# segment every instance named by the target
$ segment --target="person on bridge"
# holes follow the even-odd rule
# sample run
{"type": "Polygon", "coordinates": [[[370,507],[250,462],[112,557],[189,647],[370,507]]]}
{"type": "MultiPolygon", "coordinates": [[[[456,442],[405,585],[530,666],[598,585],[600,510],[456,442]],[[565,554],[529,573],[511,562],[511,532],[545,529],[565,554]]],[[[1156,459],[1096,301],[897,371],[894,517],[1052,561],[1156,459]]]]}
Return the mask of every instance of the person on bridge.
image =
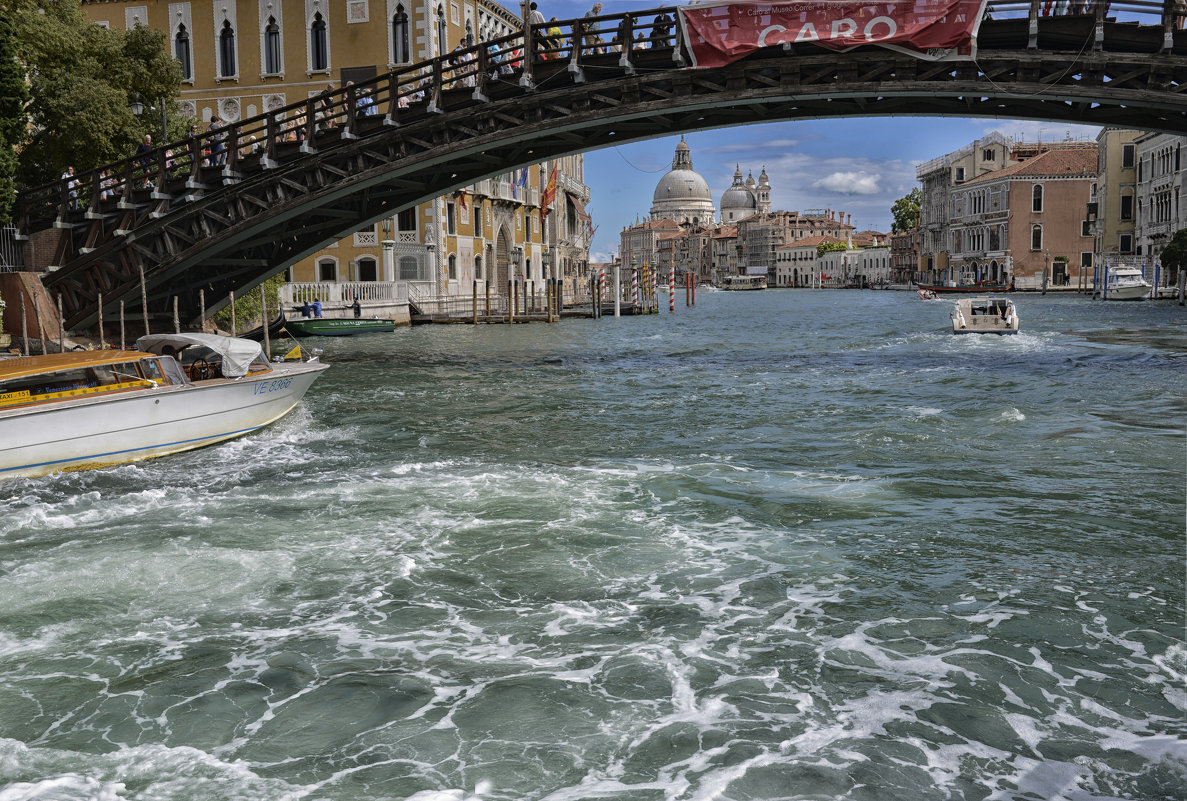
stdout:
{"type": "Polygon", "coordinates": [[[662,48],[670,46],[670,36],[672,20],[666,13],[663,12],[654,19],[651,37],[651,48],[662,48]]]}
{"type": "Polygon", "coordinates": [[[212,135],[210,139],[210,155],[208,159],[208,166],[222,166],[225,162],[225,134],[222,133],[223,126],[220,120],[217,116],[212,115],[208,128],[208,133],[212,135]]]}
{"type": "MultiPolygon", "coordinates": [[[[593,53],[600,54],[604,52],[602,45],[603,41],[598,30],[598,23],[594,22],[587,22],[587,32],[584,45],[591,48],[593,53]]],[[[590,11],[584,15],[587,20],[600,16],[603,8],[602,3],[595,2],[590,11]]]]}
{"type": "Polygon", "coordinates": [[[153,148],[151,135],[145,134],[143,140],[137,147],[136,152],[137,160],[144,174],[144,187],[149,187],[151,184],[151,176],[153,164],[152,152],[153,148]]]}

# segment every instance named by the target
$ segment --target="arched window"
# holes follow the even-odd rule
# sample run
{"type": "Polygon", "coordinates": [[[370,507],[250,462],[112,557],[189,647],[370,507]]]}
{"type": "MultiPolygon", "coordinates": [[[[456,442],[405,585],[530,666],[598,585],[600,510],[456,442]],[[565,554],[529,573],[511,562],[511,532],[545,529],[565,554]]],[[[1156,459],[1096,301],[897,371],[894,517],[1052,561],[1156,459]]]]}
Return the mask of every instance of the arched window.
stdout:
{"type": "Polygon", "coordinates": [[[1032,226],[1031,241],[1031,251],[1037,251],[1042,250],[1043,244],[1043,229],[1041,225],[1037,224],[1032,226]]]}
{"type": "Polygon", "coordinates": [[[1032,212],[1038,213],[1043,211],[1043,185],[1039,184],[1035,184],[1032,189],[1032,212]]]}
{"type": "Polygon", "coordinates": [[[457,279],[457,258],[455,254],[450,254],[448,258],[447,267],[447,278],[453,280],[457,279]]]}
{"type": "Polygon", "coordinates": [[[187,27],[183,24],[178,26],[177,32],[175,38],[175,56],[180,66],[181,75],[184,81],[193,79],[193,70],[191,52],[191,42],[187,27]]]}
{"type": "Polygon", "coordinates": [[[473,32],[472,24],[470,20],[466,20],[465,29],[466,45],[471,47],[474,43],[473,32]]]}
{"type": "Polygon", "coordinates": [[[475,280],[480,280],[483,278],[482,267],[482,258],[479,254],[474,257],[474,276],[475,280]]]}
{"type": "Polygon", "coordinates": [[[361,282],[374,282],[378,280],[377,273],[377,263],[374,258],[366,257],[361,257],[357,263],[357,280],[361,282]]]}
{"type": "Polygon", "coordinates": [[[264,31],[265,74],[274,75],[279,74],[283,71],[282,62],[282,54],[280,34],[280,29],[275,18],[270,16],[264,31]]]}
{"type": "Polygon", "coordinates": [[[393,63],[401,64],[410,62],[409,25],[409,20],[403,5],[398,5],[392,20],[393,63]]]}
{"type": "Polygon", "coordinates": [[[337,265],[335,261],[331,259],[326,259],[318,262],[318,280],[322,282],[333,282],[337,280],[337,265]]]}
{"type": "Polygon", "coordinates": [[[314,16],[310,29],[310,61],[311,69],[315,71],[323,71],[329,69],[327,30],[327,25],[322,15],[319,11],[314,16]]]}
{"type": "Polygon", "coordinates": [[[237,75],[235,42],[235,32],[229,21],[224,21],[219,38],[219,57],[220,77],[233,77],[237,75]]]}
{"type": "Polygon", "coordinates": [[[437,8],[437,23],[438,55],[443,54],[447,52],[448,48],[446,20],[443,6],[439,5],[437,8]]]}

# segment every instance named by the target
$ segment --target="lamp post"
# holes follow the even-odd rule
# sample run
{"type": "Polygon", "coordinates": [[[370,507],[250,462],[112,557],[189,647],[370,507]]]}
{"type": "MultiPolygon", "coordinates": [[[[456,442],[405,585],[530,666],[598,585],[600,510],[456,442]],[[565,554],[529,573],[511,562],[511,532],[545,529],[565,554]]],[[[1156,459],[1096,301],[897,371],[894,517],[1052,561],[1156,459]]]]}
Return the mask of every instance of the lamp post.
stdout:
{"type": "Polygon", "coordinates": [[[394,247],[395,243],[392,238],[393,228],[393,218],[389,217],[385,217],[380,222],[382,237],[381,243],[383,251],[383,281],[391,283],[395,280],[394,271],[394,247]]]}
{"type": "MultiPolygon", "coordinates": [[[[164,144],[168,142],[165,98],[159,99],[159,108],[161,119],[161,137],[160,144],[164,144]]],[[[130,110],[134,116],[138,117],[143,116],[146,106],[138,96],[134,96],[130,103],[130,110]]]]}

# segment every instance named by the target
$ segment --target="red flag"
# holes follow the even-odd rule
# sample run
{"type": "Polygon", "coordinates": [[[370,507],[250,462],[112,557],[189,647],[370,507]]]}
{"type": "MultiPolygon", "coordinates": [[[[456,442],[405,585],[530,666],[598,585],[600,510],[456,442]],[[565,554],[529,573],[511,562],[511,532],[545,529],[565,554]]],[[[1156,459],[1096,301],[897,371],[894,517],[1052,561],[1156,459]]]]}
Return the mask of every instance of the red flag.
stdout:
{"type": "Polygon", "coordinates": [[[460,202],[460,206],[463,210],[467,210],[468,208],[466,200],[466,190],[462,189],[460,193],[459,202],[460,202]]]}
{"type": "Polygon", "coordinates": [[[550,208],[555,199],[557,188],[557,166],[554,164],[549,180],[544,190],[542,204],[544,211],[545,216],[550,212],[550,208]]]}

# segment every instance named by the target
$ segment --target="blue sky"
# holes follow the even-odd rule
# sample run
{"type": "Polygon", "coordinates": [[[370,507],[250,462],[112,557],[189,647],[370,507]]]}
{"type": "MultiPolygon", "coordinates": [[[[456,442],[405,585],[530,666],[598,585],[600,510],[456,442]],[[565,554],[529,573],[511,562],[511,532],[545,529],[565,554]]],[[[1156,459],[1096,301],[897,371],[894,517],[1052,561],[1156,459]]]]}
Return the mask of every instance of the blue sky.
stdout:
{"type": "MultiPolygon", "coordinates": [[[[894,117],[800,121],[749,126],[686,134],[695,168],[711,186],[715,206],[731,183],[736,164],[756,177],[765,166],[772,185],[772,208],[786,210],[829,208],[850,213],[856,229],[891,230],[891,204],[916,186],[915,166],[960,148],[995,130],[1006,136],[1027,141],[1072,139],[1094,141],[1099,128],[1057,123],[980,118],[894,117]]],[[[648,213],[655,185],[669,168],[679,135],[587,152],[585,160],[585,179],[591,190],[589,210],[597,227],[590,253],[590,262],[608,261],[617,251],[620,231],[648,213]]],[[[585,15],[593,1],[537,0],[546,18],[567,19],[585,15]]],[[[655,3],[624,0],[602,0],[604,14],[657,7],[655,3]]]]}

